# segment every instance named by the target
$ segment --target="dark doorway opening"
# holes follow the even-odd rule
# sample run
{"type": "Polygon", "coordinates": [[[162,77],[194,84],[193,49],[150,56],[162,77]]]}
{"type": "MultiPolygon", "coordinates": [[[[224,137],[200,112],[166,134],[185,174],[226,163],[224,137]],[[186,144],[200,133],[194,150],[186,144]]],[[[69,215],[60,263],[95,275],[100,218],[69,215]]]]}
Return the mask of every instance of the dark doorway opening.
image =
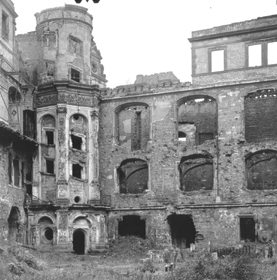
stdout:
{"type": "Polygon", "coordinates": [[[172,242],[173,245],[179,248],[190,248],[190,244],[195,243],[195,236],[196,232],[194,224],[191,216],[189,215],[181,215],[173,214],[169,216],[168,217],[168,222],[170,227],[172,242]]]}
{"type": "Polygon", "coordinates": [[[131,236],[131,235],[143,238],[144,240],[146,236],[146,230],[145,220],[141,220],[139,216],[131,215],[129,216],[124,216],[122,221],[119,221],[118,230],[119,235],[122,236],[131,236]]]}
{"type": "Polygon", "coordinates": [[[83,231],[81,230],[75,230],[75,232],[73,234],[73,249],[76,254],[81,255],[85,254],[85,235],[83,231]]]}
{"type": "Polygon", "coordinates": [[[241,217],[240,220],[240,238],[242,241],[249,242],[255,242],[255,222],[253,217],[241,217]]]}

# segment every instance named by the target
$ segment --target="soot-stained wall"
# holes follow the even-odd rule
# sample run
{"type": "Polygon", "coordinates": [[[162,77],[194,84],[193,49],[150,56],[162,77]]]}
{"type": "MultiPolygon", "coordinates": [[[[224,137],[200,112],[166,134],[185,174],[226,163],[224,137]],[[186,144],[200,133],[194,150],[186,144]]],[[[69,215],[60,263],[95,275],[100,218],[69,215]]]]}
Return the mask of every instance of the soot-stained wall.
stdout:
{"type": "Polygon", "coordinates": [[[247,174],[247,188],[251,190],[268,190],[277,189],[277,151],[266,150],[264,151],[260,151],[254,154],[249,156],[246,160],[247,174]]]}
{"type": "Polygon", "coordinates": [[[275,90],[271,89],[267,89],[263,90],[259,90],[253,93],[248,94],[245,99],[245,137],[248,142],[256,142],[270,140],[277,138],[277,129],[276,125],[277,121],[277,95],[275,90]]]}

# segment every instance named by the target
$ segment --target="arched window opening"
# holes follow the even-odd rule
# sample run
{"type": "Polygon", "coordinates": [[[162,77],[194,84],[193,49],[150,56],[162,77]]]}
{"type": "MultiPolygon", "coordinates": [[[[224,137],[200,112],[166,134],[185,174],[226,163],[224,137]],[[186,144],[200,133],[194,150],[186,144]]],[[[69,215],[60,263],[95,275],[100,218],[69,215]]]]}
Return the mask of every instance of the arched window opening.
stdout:
{"type": "Polygon", "coordinates": [[[18,241],[19,236],[20,232],[19,233],[20,229],[19,227],[20,221],[20,213],[17,207],[12,207],[10,214],[8,218],[8,223],[9,227],[8,234],[8,239],[10,242],[14,242],[18,241]]]}
{"type": "Polygon", "coordinates": [[[127,148],[132,151],[138,150],[146,148],[149,138],[150,124],[150,113],[148,105],[141,103],[130,105],[123,105],[119,107],[116,111],[116,124],[117,122],[116,132],[118,144],[127,148]]]}
{"type": "Polygon", "coordinates": [[[40,225],[40,237],[41,235],[40,241],[42,244],[47,243],[51,243],[53,240],[54,234],[52,226],[53,224],[52,220],[49,217],[45,216],[41,218],[40,219],[38,222],[39,227],[40,225]]]}
{"type": "Polygon", "coordinates": [[[118,232],[119,236],[135,236],[140,237],[144,239],[146,238],[146,225],[145,220],[143,220],[138,216],[134,215],[130,215],[128,216],[124,216],[122,220],[123,221],[119,221],[118,228],[118,232]]]}
{"type": "Polygon", "coordinates": [[[21,95],[19,91],[14,87],[10,87],[9,90],[8,94],[9,96],[9,103],[19,103],[21,100],[21,95]]]}
{"type": "Polygon", "coordinates": [[[42,141],[47,145],[54,145],[55,143],[55,119],[53,116],[49,115],[45,115],[42,119],[41,123],[42,129],[42,141]]]}
{"type": "Polygon", "coordinates": [[[196,231],[193,221],[192,217],[189,215],[185,215],[173,214],[167,217],[170,228],[172,243],[175,247],[177,247],[181,249],[190,248],[191,244],[195,244],[195,236],[197,232],[196,231]]]}
{"type": "Polygon", "coordinates": [[[270,140],[273,140],[277,138],[277,131],[276,127],[277,117],[277,91],[271,87],[267,89],[263,89],[250,93],[246,96],[244,101],[245,121],[245,138],[247,142],[258,142],[270,140]]]}
{"type": "Polygon", "coordinates": [[[148,167],[147,163],[143,160],[137,159],[129,159],[124,161],[119,165],[121,166],[117,168],[117,171],[118,181],[120,189],[120,193],[125,194],[134,194],[143,193],[148,187],[148,167]]]}
{"type": "Polygon", "coordinates": [[[195,145],[200,145],[209,140],[213,140],[217,134],[217,105],[215,99],[207,96],[193,96],[184,98],[178,101],[178,131],[186,134],[187,144],[194,146],[195,145]]]}
{"type": "Polygon", "coordinates": [[[180,186],[181,190],[186,191],[212,190],[213,186],[213,161],[211,157],[204,155],[197,154],[186,157],[183,157],[181,161],[179,166],[180,178],[180,186]]]}
{"type": "Polygon", "coordinates": [[[76,114],[72,115],[69,121],[69,126],[70,136],[69,134],[70,143],[69,143],[71,148],[84,151],[86,150],[86,136],[88,129],[87,120],[83,115],[79,114],[76,114]]]}
{"type": "Polygon", "coordinates": [[[247,186],[248,190],[268,190],[277,189],[277,152],[272,150],[263,150],[250,155],[246,158],[247,186]]]}

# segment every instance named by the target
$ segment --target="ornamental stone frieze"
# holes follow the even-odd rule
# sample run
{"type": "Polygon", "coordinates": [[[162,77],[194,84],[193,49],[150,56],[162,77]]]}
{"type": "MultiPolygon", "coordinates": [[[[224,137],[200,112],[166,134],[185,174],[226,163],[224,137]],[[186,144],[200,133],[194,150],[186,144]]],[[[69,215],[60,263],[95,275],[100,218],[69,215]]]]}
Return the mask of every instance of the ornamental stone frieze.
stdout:
{"type": "Polygon", "coordinates": [[[84,106],[89,107],[94,106],[98,106],[99,100],[98,101],[98,96],[92,96],[84,95],[80,93],[58,93],[60,94],[41,95],[37,95],[36,98],[36,103],[37,107],[41,107],[58,104],[57,103],[57,102],[80,106],[84,106]]]}

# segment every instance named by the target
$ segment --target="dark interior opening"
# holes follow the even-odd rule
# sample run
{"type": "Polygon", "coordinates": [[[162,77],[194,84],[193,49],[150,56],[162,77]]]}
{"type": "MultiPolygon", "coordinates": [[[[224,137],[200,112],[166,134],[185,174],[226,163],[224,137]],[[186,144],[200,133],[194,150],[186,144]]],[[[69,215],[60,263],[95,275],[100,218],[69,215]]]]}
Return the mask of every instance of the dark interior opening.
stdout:
{"type": "Polygon", "coordinates": [[[240,220],[240,238],[242,241],[249,242],[255,242],[255,222],[253,217],[241,217],[240,220]]]}
{"type": "Polygon", "coordinates": [[[118,230],[118,234],[121,236],[135,236],[140,237],[144,239],[146,238],[146,227],[145,220],[141,220],[139,216],[133,215],[129,215],[131,216],[124,216],[122,221],[119,221],[118,230]]]}
{"type": "Polygon", "coordinates": [[[81,198],[78,196],[77,195],[74,199],[75,202],[78,203],[80,202],[81,198]]]}
{"type": "Polygon", "coordinates": [[[14,174],[14,184],[15,186],[19,186],[20,178],[19,162],[19,160],[15,159],[13,160],[14,174]]]}
{"type": "Polygon", "coordinates": [[[32,185],[26,185],[26,193],[31,196],[32,196],[32,185]]]}
{"type": "Polygon", "coordinates": [[[8,240],[12,242],[18,241],[19,229],[19,211],[16,207],[12,207],[8,220],[8,227],[9,225],[8,234],[8,240]]]}
{"type": "Polygon", "coordinates": [[[77,82],[80,82],[80,72],[72,68],[71,69],[71,79],[77,82]]]}
{"type": "Polygon", "coordinates": [[[75,230],[75,232],[73,234],[73,249],[75,253],[79,255],[83,255],[85,252],[85,235],[83,231],[81,230],[75,230]]]}
{"type": "Polygon", "coordinates": [[[186,141],[186,133],[185,133],[181,131],[179,131],[178,134],[178,140],[181,141],[186,141]]]}
{"type": "Polygon", "coordinates": [[[24,135],[29,137],[35,139],[36,133],[36,129],[35,125],[36,121],[35,122],[36,117],[35,112],[30,110],[24,110],[23,113],[23,133],[24,135]]]}
{"type": "Polygon", "coordinates": [[[72,176],[77,178],[81,179],[82,171],[82,166],[81,166],[78,164],[72,164],[72,176]]]}
{"type": "Polygon", "coordinates": [[[53,145],[54,143],[54,132],[52,131],[46,131],[47,144],[49,145],[53,145]]]}
{"type": "Polygon", "coordinates": [[[46,160],[46,172],[50,174],[54,174],[54,161],[52,160],[46,160]]]}
{"type": "Polygon", "coordinates": [[[81,150],[82,146],[82,138],[74,135],[72,134],[71,133],[72,147],[72,148],[76,149],[81,150]]]}
{"type": "Polygon", "coordinates": [[[190,248],[190,244],[195,243],[195,239],[196,231],[192,218],[190,215],[181,215],[173,214],[169,216],[168,217],[168,222],[170,227],[172,242],[173,245],[179,248],[190,248]]]}
{"type": "Polygon", "coordinates": [[[46,229],[44,234],[46,239],[49,241],[51,241],[53,238],[53,230],[50,228],[48,228],[46,229]]]}

